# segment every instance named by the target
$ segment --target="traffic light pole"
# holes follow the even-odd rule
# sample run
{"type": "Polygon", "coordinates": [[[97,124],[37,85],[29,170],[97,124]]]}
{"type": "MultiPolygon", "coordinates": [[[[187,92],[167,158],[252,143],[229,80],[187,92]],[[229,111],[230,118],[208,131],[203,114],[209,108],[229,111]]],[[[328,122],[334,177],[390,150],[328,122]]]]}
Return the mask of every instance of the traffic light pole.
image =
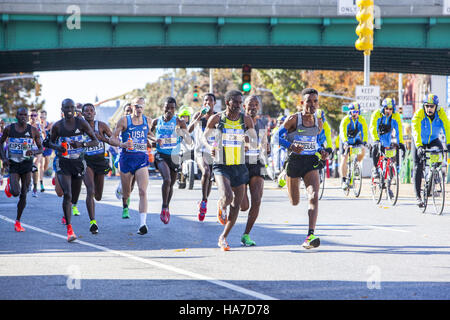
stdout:
{"type": "Polygon", "coordinates": [[[366,51],[364,51],[364,86],[370,86],[370,51],[368,50],[366,51]]]}

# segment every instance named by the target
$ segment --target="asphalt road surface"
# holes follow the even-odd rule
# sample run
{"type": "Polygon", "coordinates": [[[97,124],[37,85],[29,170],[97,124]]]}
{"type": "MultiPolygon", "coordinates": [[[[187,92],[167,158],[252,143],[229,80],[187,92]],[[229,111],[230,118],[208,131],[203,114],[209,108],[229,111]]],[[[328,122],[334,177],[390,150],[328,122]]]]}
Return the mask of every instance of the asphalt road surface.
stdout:
{"type": "Polygon", "coordinates": [[[261,212],[250,236],[258,245],[254,247],[241,247],[240,242],[248,214],[242,211],[228,239],[231,250],[223,253],[217,246],[217,239],[223,228],[216,220],[217,188],[212,189],[205,221],[199,222],[197,218],[198,202],[201,192],[198,180],[193,190],[179,190],[176,186],[170,207],[171,219],[167,226],[158,219],[161,207],[161,180],[155,176],[150,180],[148,190],[149,212],[148,220],[149,233],[143,236],[136,234],[139,222],[137,189],[133,192],[130,208],[131,219],[124,220],[121,216],[121,202],[114,197],[118,178],[106,178],[103,200],[96,203],[96,216],[100,232],[93,236],[89,231],[89,219],[86,211],[84,185],[78,206],[81,215],[72,218],[73,228],[79,239],[72,243],[66,241],[66,227],[61,224],[62,210],[62,199],[56,196],[49,179],[44,180],[47,190],[36,198],[28,194],[28,203],[22,217],[22,224],[27,232],[19,233],[14,231],[17,198],[7,198],[0,188],[0,300],[32,299],[47,300],[243,300],[316,300],[395,300],[450,299],[450,207],[446,207],[442,216],[430,213],[422,214],[415,205],[411,185],[402,185],[400,199],[396,207],[390,207],[385,200],[379,206],[373,203],[366,184],[359,199],[353,196],[345,197],[334,180],[330,180],[320,203],[316,235],[321,238],[321,247],[305,251],[301,246],[308,230],[307,205],[303,190],[300,204],[294,207],[289,203],[286,190],[277,188],[271,181],[266,181],[261,212]]]}

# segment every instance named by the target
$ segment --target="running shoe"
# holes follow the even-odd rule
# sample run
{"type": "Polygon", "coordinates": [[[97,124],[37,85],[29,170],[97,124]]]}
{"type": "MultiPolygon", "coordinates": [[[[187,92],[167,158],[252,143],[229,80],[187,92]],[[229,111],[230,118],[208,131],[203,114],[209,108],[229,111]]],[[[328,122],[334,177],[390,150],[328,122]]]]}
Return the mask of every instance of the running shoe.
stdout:
{"type": "Polygon", "coordinates": [[[63,216],[61,220],[61,223],[64,225],[68,224],[67,223],[65,216],[63,216]]]}
{"type": "Polygon", "coordinates": [[[122,218],[124,219],[128,219],[130,218],[128,206],[127,208],[123,208],[122,218]]]}
{"type": "Polygon", "coordinates": [[[163,208],[161,212],[160,217],[161,221],[165,224],[168,224],[170,220],[170,213],[168,208],[163,208]]]}
{"type": "Polygon", "coordinates": [[[243,234],[243,236],[241,238],[241,244],[244,246],[255,246],[256,244],[256,242],[250,239],[249,235],[247,234],[243,234]]]}
{"type": "Polygon", "coordinates": [[[207,201],[204,200],[200,202],[199,206],[199,210],[198,219],[199,221],[203,221],[205,217],[207,210],[207,201]]]}
{"type": "Polygon", "coordinates": [[[229,251],[230,249],[230,247],[225,238],[221,237],[220,237],[218,241],[218,246],[220,247],[222,251],[229,251]]]}
{"type": "Polygon", "coordinates": [[[56,181],[54,176],[52,179],[52,185],[54,185],[55,187],[56,181]]]}
{"type": "Polygon", "coordinates": [[[142,225],[137,232],[137,234],[142,235],[146,234],[148,231],[148,229],[146,225],[142,225]]]}
{"type": "Polygon", "coordinates": [[[10,180],[8,177],[7,182],[7,183],[5,187],[4,191],[7,197],[9,198],[13,195],[10,192],[10,180]]]}
{"type": "Polygon", "coordinates": [[[23,232],[26,230],[21,226],[20,221],[16,220],[15,225],[15,231],[18,232],[23,232]]]}
{"type": "Polygon", "coordinates": [[[220,208],[218,203],[218,205],[217,218],[220,224],[225,225],[227,222],[227,209],[225,208],[220,208]]]}
{"type": "Polygon", "coordinates": [[[80,214],[80,213],[76,205],[72,205],[72,214],[75,216],[79,216],[80,214]]]}
{"type": "Polygon", "coordinates": [[[97,220],[93,220],[91,221],[90,222],[90,232],[93,234],[97,234],[98,232],[98,227],[96,221],[97,220]]]}
{"type": "Polygon", "coordinates": [[[302,246],[306,249],[316,248],[320,246],[320,238],[316,237],[316,236],[312,234],[308,236],[303,243],[302,246]]]}
{"type": "Polygon", "coordinates": [[[45,192],[45,189],[43,183],[41,183],[40,186],[40,190],[41,192],[45,192]]]}
{"type": "Polygon", "coordinates": [[[77,238],[74,232],[73,231],[72,227],[71,225],[67,225],[67,241],[70,242],[71,242],[77,239],[77,238]]]}
{"type": "Polygon", "coordinates": [[[37,190],[33,190],[32,193],[32,197],[36,197],[37,198],[38,197],[37,190]]]}

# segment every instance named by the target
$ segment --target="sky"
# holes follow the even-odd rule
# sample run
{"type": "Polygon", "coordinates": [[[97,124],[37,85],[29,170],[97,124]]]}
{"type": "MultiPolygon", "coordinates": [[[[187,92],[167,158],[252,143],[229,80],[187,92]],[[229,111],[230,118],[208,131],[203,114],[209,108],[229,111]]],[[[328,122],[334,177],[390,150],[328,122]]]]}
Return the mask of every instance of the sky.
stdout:
{"type": "MultiPolygon", "coordinates": [[[[46,101],[44,108],[47,112],[49,121],[56,121],[60,119],[61,101],[67,98],[72,98],[75,102],[86,103],[94,103],[97,96],[100,101],[119,95],[138,88],[143,88],[147,83],[156,81],[163,73],[168,71],[168,69],[110,69],[106,70],[79,70],[36,72],[34,74],[39,76],[38,80],[41,85],[41,99],[46,101]]],[[[105,105],[115,105],[115,102],[111,102],[105,105]]]]}

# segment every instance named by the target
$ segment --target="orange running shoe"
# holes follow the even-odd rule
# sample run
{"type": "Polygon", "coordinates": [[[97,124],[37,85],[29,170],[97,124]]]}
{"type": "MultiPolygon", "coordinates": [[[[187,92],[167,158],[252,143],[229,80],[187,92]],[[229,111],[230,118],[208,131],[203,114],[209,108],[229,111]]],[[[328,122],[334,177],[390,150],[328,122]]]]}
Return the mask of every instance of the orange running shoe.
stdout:
{"type": "Polygon", "coordinates": [[[219,203],[218,206],[217,217],[220,224],[225,225],[227,222],[227,209],[225,208],[220,208],[219,203]]]}
{"type": "Polygon", "coordinates": [[[18,232],[25,232],[25,229],[21,226],[20,221],[16,220],[15,225],[15,231],[18,232]]]}
{"type": "Polygon", "coordinates": [[[67,225],[67,236],[68,242],[71,242],[77,239],[76,235],[74,233],[71,225],[67,225]]]}
{"type": "Polygon", "coordinates": [[[218,246],[220,247],[222,251],[229,251],[230,249],[230,247],[227,242],[225,238],[224,237],[220,237],[218,241],[218,246]]]}

